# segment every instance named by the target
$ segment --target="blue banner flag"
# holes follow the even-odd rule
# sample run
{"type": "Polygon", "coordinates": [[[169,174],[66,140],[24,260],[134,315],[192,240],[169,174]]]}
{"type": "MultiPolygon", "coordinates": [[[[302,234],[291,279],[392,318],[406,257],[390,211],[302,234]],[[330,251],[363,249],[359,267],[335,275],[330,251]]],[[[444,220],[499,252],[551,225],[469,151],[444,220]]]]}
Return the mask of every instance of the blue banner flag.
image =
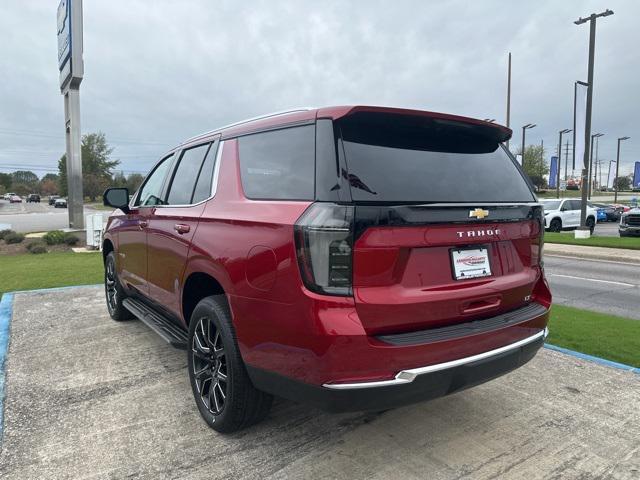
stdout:
{"type": "Polygon", "coordinates": [[[640,162],[635,162],[634,174],[633,181],[633,189],[637,189],[640,188],[640,162]]]}
{"type": "Polygon", "coordinates": [[[558,163],[558,157],[556,156],[552,156],[550,160],[550,168],[549,179],[548,183],[550,188],[557,188],[558,163]]]}

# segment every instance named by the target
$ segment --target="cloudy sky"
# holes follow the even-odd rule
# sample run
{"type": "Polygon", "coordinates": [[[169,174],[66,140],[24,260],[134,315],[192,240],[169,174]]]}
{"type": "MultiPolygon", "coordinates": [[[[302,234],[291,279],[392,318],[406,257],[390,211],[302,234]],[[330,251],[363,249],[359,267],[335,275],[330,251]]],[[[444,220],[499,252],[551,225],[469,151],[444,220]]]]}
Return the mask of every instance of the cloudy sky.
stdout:
{"type": "MultiPolygon", "coordinates": [[[[90,0],[84,2],[84,43],[85,77],[81,87],[82,132],[104,131],[124,172],[146,172],[165,150],[194,134],[249,117],[293,107],[344,104],[373,104],[442,111],[505,122],[507,53],[513,53],[512,149],[521,142],[521,127],[525,122],[539,125],[527,134],[528,143],[544,142],[550,155],[556,148],[558,130],[572,127],[573,81],[587,77],[588,25],[575,26],[573,20],[610,7],[616,14],[598,21],[593,128],[606,134],[599,143],[599,158],[615,160],[616,138],[626,135],[633,137],[623,144],[621,171],[630,173],[633,161],[640,160],[640,27],[640,2],[607,0],[577,2],[539,1],[312,1],[180,1],[90,0]]],[[[31,169],[40,175],[56,170],[57,160],[64,151],[63,101],[58,88],[56,25],[57,0],[4,0],[0,12],[0,170],[31,169]]]]}

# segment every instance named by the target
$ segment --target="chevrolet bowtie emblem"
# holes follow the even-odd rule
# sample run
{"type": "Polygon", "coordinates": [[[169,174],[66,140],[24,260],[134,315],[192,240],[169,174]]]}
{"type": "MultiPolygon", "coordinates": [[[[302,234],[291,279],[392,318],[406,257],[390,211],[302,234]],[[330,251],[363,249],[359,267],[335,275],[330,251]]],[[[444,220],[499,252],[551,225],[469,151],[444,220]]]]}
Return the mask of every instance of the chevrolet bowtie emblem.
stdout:
{"type": "Polygon", "coordinates": [[[479,208],[475,208],[477,209],[472,210],[468,213],[470,218],[474,217],[478,219],[482,219],[488,216],[490,211],[479,208]]]}

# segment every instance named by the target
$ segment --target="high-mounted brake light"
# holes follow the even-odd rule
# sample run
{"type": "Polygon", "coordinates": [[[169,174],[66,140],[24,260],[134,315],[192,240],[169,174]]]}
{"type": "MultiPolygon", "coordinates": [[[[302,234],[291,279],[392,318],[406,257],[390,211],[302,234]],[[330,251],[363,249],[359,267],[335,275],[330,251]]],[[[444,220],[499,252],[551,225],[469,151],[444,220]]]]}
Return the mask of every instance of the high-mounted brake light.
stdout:
{"type": "Polygon", "coordinates": [[[323,294],[347,296],[352,294],[352,260],[354,207],[328,203],[313,203],[297,221],[294,228],[298,262],[304,284],[309,290],[323,294]]]}

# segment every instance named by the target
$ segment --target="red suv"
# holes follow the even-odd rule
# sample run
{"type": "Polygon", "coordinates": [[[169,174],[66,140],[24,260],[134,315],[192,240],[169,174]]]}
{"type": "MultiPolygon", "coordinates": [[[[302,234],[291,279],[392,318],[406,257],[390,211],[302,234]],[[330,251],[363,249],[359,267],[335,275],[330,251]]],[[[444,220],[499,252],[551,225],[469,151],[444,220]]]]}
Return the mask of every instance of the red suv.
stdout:
{"type": "Polygon", "coordinates": [[[126,188],[107,189],[104,203],[118,209],[110,216],[104,239],[105,289],[109,313],[115,321],[137,316],[171,344],[188,350],[188,371],[197,406],[208,424],[220,432],[231,432],[265,418],[274,395],[308,403],[332,412],[380,410],[445,395],[486,381],[525,364],[544,343],[551,297],[542,265],[543,212],[517,162],[503,145],[512,133],[505,127],[469,118],[422,111],[360,106],[344,106],[279,113],[238,123],[189,139],[162,158],[130,200],[126,188]]]}

